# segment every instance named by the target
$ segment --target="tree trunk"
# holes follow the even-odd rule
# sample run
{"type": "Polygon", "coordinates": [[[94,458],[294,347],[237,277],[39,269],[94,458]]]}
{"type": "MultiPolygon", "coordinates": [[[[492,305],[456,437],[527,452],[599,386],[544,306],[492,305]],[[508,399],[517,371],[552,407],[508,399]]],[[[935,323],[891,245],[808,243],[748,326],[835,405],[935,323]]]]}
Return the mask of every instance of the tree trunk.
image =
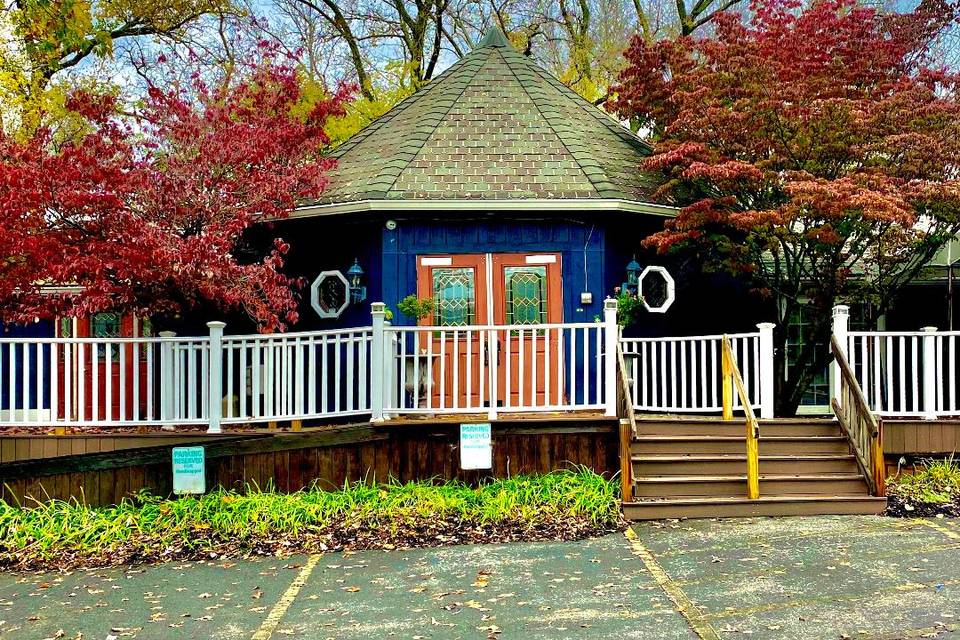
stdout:
{"type": "Polygon", "coordinates": [[[832,319],[830,313],[817,313],[803,345],[797,354],[796,363],[786,372],[786,327],[775,333],[775,346],[777,350],[777,361],[775,367],[780,385],[777,392],[776,415],[787,417],[796,415],[804,394],[813,380],[831,361],[830,340],[832,333],[832,319]]]}

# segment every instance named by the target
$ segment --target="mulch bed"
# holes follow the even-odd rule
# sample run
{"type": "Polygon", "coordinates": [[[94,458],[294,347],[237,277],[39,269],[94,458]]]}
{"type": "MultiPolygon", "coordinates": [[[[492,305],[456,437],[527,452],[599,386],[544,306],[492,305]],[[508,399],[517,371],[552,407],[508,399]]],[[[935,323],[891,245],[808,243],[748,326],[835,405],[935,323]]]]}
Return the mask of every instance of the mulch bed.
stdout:
{"type": "Polygon", "coordinates": [[[905,518],[918,517],[960,517],[960,504],[954,503],[931,504],[908,500],[895,494],[888,496],[888,506],[882,515],[905,518]]]}
{"type": "Polygon", "coordinates": [[[122,543],[107,551],[92,556],[89,551],[63,549],[50,558],[33,555],[27,550],[5,550],[0,540],[0,569],[15,571],[55,571],[157,563],[178,560],[192,560],[262,556],[281,556],[329,551],[392,550],[435,547],[451,545],[543,541],[571,541],[595,537],[624,530],[627,522],[623,521],[607,526],[599,526],[589,521],[566,518],[541,518],[534,522],[522,521],[484,523],[450,519],[422,518],[400,522],[388,522],[375,526],[370,523],[335,523],[314,531],[249,539],[241,541],[226,539],[206,531],[195,531],[189,544],[169,545],[159,540],[145,536],[122,543]]]}

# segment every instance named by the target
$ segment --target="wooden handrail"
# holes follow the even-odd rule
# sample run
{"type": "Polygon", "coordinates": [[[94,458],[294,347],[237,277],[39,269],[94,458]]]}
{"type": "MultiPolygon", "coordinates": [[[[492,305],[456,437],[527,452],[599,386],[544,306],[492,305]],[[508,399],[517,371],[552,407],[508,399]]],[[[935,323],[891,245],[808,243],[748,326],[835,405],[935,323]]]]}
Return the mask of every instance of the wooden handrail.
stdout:
{"type": "Polygon", "coordinates": [[[831,337],[831,351],[840,371],[840,398],[831,399],[831,407],[848,440],[857,462],[866,479],[872,496],[885,496],[885,477],[886,471],[883,452],[883,436],[882,421],[872,413],[861,388],[835,336],[831,337]]]}
{"type": "Polygon", "coordinates": [[[759,426],[748,395],[728,336],[724,335],[722,339],[723,409],[723,420],[733,420],[733,391],[736,389],[743,407],[746,423],[747,483],[747,498],[754,500],[759,498],[759,471],[758,466],[759,444],[759,426]]]}
{"type": "Polygon", "coordinates": [[[636,420],[629,378],[627,372],[622,349],[618,341],[617,350],[617,412],[620,419],[619,441],[621,476],[621,497],[623,502],[632,502],[632,472],[631,447],[632,439],[636,432],[636,420]]]}

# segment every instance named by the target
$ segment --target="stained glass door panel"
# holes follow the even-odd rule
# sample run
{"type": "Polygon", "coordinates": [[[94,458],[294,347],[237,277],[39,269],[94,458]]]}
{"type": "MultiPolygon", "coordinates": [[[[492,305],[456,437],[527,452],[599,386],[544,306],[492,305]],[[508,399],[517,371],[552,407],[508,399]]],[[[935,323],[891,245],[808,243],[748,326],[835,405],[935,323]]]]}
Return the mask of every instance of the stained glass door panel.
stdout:
{"type": "Polygon", "coordinates": [[[476,270],[472,267],[446,267],[432,269],[432,290],[435,307],[434,312],[434,324],[438,326],[465,326],[476,324],[476,270]]]}

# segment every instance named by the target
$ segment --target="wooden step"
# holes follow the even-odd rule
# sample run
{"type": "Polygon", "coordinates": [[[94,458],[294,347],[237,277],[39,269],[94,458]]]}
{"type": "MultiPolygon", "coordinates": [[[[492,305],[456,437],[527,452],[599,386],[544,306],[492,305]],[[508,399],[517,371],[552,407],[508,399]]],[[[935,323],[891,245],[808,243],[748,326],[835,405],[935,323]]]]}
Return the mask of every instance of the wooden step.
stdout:
{"type": "MultiPolygon", "coordinates": [[[[742,419],[738,418],[732,421],[692,419],[656,421],[639,421],[637,425],[638,435],[647,436],[682,436],[689,435],[743,437],[745,433],[745,425],[742,419]]],[[[841,430],[837,422],[829,420],[811,420],[806,422],[782,421],[760,422],[761,437],[770,436],[843,436],[841,430]]]]}
{"type": "MultiPolygon", "coordinates": [[[[651,476],[728,476],[746,474],[746,454],[701,454],[693,455],[671,454],[642,454],[632,456],[634,477],[651,476]]],[[[804,454],[802,455],[759,455],[759,469],[762,474],[788,475],[801,473],[808,474],[833,473],[859,473],[854,456],[850,454],[804,454]]]]}
{"type": "Polygon", "coordinates": [[[830,515],[877,515],[886,508],[886,499],[862,495],[817,496],[796,495],[792,496],[761,496],[757,501],[744,498],[678,498],[658,500],[645,500],[623,503],[623,513],[629,520],[652,520],[670,518],[715,518],[771,516],[830,515]]]}
{"type": "MultiPolygon", "coordinates": [[[[745,451],[745,436],[737,437],[693,436],[644,436],[635,437],[631,447],[632,453],[640,455],[649,454],[716,454],[739,453],[745,451]]],[[[817,436],[813,437],[771,436],[764,435],[759,439],[760,455],[783,455],[826,453],[845,454],[850,452],[847,438],[840,436],[817,436]]]]}
{"type": "MultiPolygon", "coordinates": [[[[643,476],[634,478],[634,495],[639,498],[700,497],[718,496],[731,497],[746,496],[747,480],[745,475],[729,476],[643,476]]],[[[862,476],[857,473],[842,474],[784,475],[760,474],[760,495],[780,496],[785,495],[866,495],[868,488],[862,476]]]]}

